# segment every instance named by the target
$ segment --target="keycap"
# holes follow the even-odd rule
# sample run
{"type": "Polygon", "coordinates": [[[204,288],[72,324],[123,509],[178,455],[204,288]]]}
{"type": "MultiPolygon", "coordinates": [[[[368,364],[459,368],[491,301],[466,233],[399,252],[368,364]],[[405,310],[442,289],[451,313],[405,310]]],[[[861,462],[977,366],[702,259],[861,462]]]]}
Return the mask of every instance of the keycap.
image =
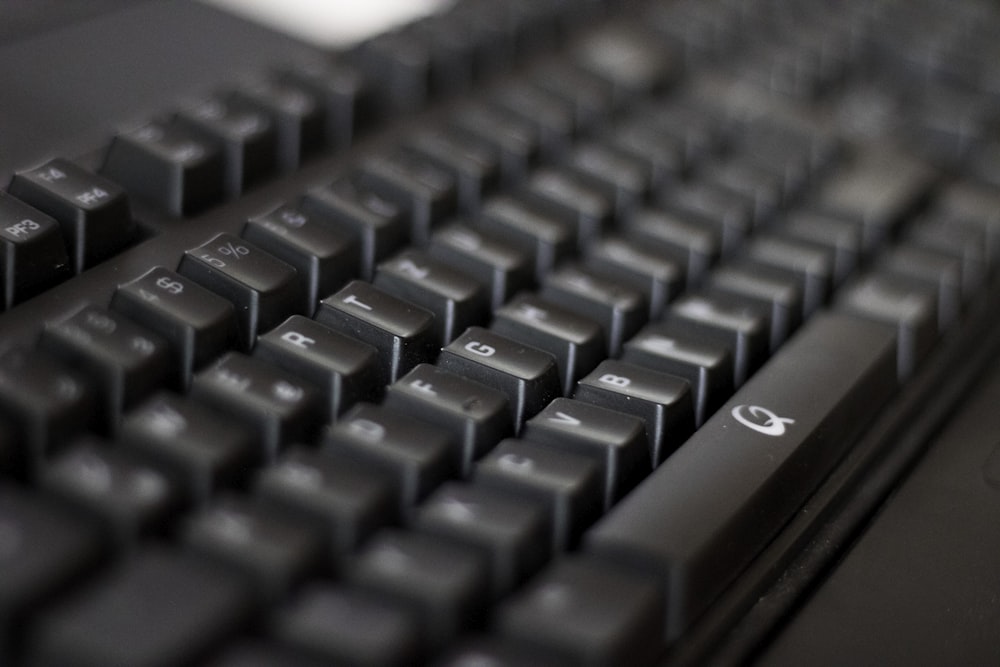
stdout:
{"type": "Polygon", "coordinates": [[[487,103],[528,124],[537,135],[541,156],[552,159],[564,155],[568,148],[575,130],[573,108],[565,102],[543,90],[521,82],[503,82],[489,95],[487,103]]]}
{"type": "Polygon", "coordinates": [[[440,345],[446,345],[468,326],[485,324],[488,317],[488,296],[483,285],[473,278],[420,250],[408,249],[379,264],[374,281],[375,286],[397,297],[427,309],[434,314],[433,328],[440,345]]]}
{"type": "Polygon", "coordinates": [[[380,471],[393,480],[400,506],[400,516],[407,516],[412,508],[442,482],[456,475],[460,467],[462,453],[453,436],[440,424],[412,418],[403,411],[394,409],[388,401],[380,405],[363,403],[354,407],[338,423],[326,429],[322,446],[324,450],[342,457],[350,458],[380,471]]]}
{"type": "Polygon", "coordinates": [[[393,152],[369,157],[361,163],[358,178],[359,184],[400,207],[409,219],[409,231],[410,241],[419,246],[426,245],[433,227],[454,212],[456,204],[456,181],[449,171],[440,168],[416,153],[400,150],[393,152]]]}
{"type": "Polygon", "coordinates": [[[650,175],[651,191],[657,191],[660,187],[678,182],[690,167],[686,162],[683,140],[665,133],[639,114],[617,124],[610,129],[604,139],[611,147],[640,162],[650,175]]]}
{"type": "Polygon", "coordinates": [[[666,639],[676,638],[757,553],[820,481],[856,435],[894,391],[896,343],[893,329],[840,314],[818,314],[703,426],[690,439],[587,533],[584,550],[656,574],[666,587],[666,639]]]}
{"type": "Polygon", "coordinates": [[[808,317],[826,302],[831,291],[833,282],[834,256],[828,249],[804,242],[779,238],[768,235],[759,235],[747,244],[743,255],[747,260],[778,270],[796,279],[802,291],[803,303],[803,317],[808,317]]]}
{"type": "Polygon", "coordinates": [[[535,278],[539,281],[560,261],[570,256],[575,250],[578,238],[575,229],[561,218],[548,215],[527,203],[508,195],[497,195],[486,202],[476,223],[480,229],[500,235],[506,240],[526,250],[531,255],[535,278]]]}
{"type": "Polygon", "coordinates": [[[237,352],[229,352],[195,376],[190,391],[191,397],[250,425],[256,433],[259,461],[273,461],[281,448],[292,442],[307,440],[318,430],[321,411],[318,390],[296,376],[264,362],[237,352]]]}
{"type": "Polygon", "coordinates": [[[386,406],[417,419],[423,419],[449,431],[459,448],[456,469],[465,477],[470,474],[473,464],[501,440],[513,432],[507,396],[496,389],[428,364],[420,364],[388,388],[385,402],[386,406]]]}
{"type": "Polygon", "coordinates": [[[201,246],[185,251],[177,272],[232,302],[236,309],[239,334],[239,349],[250,350],[257,334],[266,331],[284,320],[288,315],[306,310],[305,296],[296,270],[290,265],[274,257],[255,245],[232,234],[222,232],[201,246]]]}
{"type": "Polygon", "coordinates": [[[734,254],[741,246],[745,238],[751,233],[753,224],[753,213],[750,200],[740,194],[705,181],[690,181],[682,185],[666,189],[661,197],[662,205],[682,220],[690,224],[711,230],[719,241],[721,254],[725,256],[734,254]]]}
{"type": "Polygon", "coordinates": [[[178,497],[169,479],[156,469],[139,461],[130,452],[111,449],[94,440],[85,439],[53,458],[41,471],[40,485],[48,492],[95,518],[100,523],[107,538],[119,549],[132,548],[141,537],[163,532],[167,523],[178,504],[178,497]]]}
{"type": "Polygon", "coordinates": [[[927,285],[933,289],[936,294],[936,306],[938,317],[938,328],[942,332],[957,318],[962,306],[963,297],[971,292],[963,293],[963,281],[961,261],[931,249],[920,248],[903,242],[880,256],[877,265],[879,270],[892,275],[904,277],[927,285]]]}
{"type": "Polygon", "coordinates": [[[700,426],[733,392],[734,373],[732,352],[727,346],[686,333],[680,328],[667,324],[649,324],[626,344],[621,360],[684,379],[690,384],[695,413],[695,425],[700,426]]]}
{"type": "Polygon", "coordinates": [[[180,110],[174,120],[178,125],[191,132],[203,142],[216,144],[221,149],[224,165],[224,189],[227,196],[234,197],[275,170],[277,166],[277,135],[273,121],[267,114],[241,100],[231,96],[215,95],[180,110]]]}
{"type": "Polygon", "coordinates": [[[838,295],[837,306],[854,314],[888,324],[896,330],[897,344],[897,373],[901,382],[909,378],[930,350],[938,336],[937,294],[933,288],[913,280],[877,272],[862,277],[855,283],[844,288],[838,295]]]}
{"type": "Polygon", "coordinates": [[[878,246],[907,214],[920,204],[935,179],[934,173],[923,162],[904,153],[881,145],[869,145],[822,182],[817,200],[820,210],[848,217],[861,223],[863,231],[863,247],[867,252],[878,246]]]}
{"type": "Polygon", "coordinates": [[[602,184],[613,192],[615,204],[615,217],[620,221],[626,220],[638,207],[650,189],[652,176],[648,165],[641,160],[615,147],[608,142],[582,139],[575,147],[567,163],[577,173],[602,184]]]}
{"type": "Polygon", "coordinates": [[[463,631],[481,626],[486,618],[485,602],[488,598],[488,580],[485,562],[474,549],[451,543],[423,534],[385,529],[371,539],[355,558],[346,576],[349,582],[365,590],[373,591],[405,605],[417,615],[424,644],[431,648],[439,648],[463,631]]]}
{"type": "Polygon", "coordinates": [[[685,263],[670,259],[657,248],[650,248],[640,241],[632,241],[616,236],[608,236],[596,242],[588,248],[584,262],[585,266],[599,275],[621,282],[640,291],[645,301],[648,319],[660,319],[667,304],[681,292],[685,278],[685,263]]]}
{"type": "Polygon", "coordinates": [[[307,577],[324,571],[321,565],[323,543],[319,531],[302,519],[236,496],[225,496],[186,519],[180,533],[180,540],[187,549],[225,566],[229,571],[246,576],[260,600],[273,603],[287,594],[293,586],[307,577]]]}
{"type": "Polygon", "coordinates": [[[839,287],[858,264],[862,251],[862,230],[858,224],[848,219],[806,211],[798,211],[790,214],[782,225],[775,230],[777,234],[822,245],[833,251],[833,267],[834,285],[839,287]]]}
{"type": "Polygon", "coordinates": [[[443,369],[479,382],[503,393],[507,396],[515,433],[519,431],[524,421],[538,412],[552,399],[559,395],[561,385],[555,360],[549,353],[522,344],[488,330],[472,326],[442,351],[437,364],[443,369]]]}
{"type": "Polygon", "coordinates": [[[370,81],[377,82],[376,93],[382,106],[389,112],[405,112],[423,107],[429,95],[430,73],[431,64],[429,48],[425,44],[409,35],[398,32],[389,32],[363,42],[351,53],[350,63],[358,67],[370,81]]]}
{"type": "Polygon", "coordinates": [[[610,227],[614,221],[615,207],[614,199],[600,188],[567,170],[550,167],[542,167],[534,172],[529,178],[524,189],[524,196],[543,210],[567,221],[575,230],[575,236],[581,250],[586,248],[588,244],[610,227]]]}
{"type": "Polygon", "coordinates": [[[539,138],[536,129],[525,121],[502,109],[483,103],[468,105],[456,111],[453,122],[459,132],[470,135],[477,140],[486,142],[500,153],[502,182],[509,184],[517,183],[523,180],[531,166],[536,162],[539,151],[539,138]]]}
{"type": "Polygon", "coordinates": [[[599,467],[603,507],[605,511],[650,471],[650,460],[645,421],[640,418],[579,400],[559,397],[555,399],[544,409],[527,422],[522,433],[523,438],[528,441],[588,458],[599,467]]]}
{"type": "Polygon", "coordinates": [[[67,279],[71,274],[69,257],[57,222],[52,218],[0,191],[0,282],[0,296],[3,308],[9,308],[67,279]]]}
{"type": "Polygon", "coordinates": [[[707,270],[716,262],[722,251],[722,241],[718,232],[672,212],[655,209],[644,209],[637,212],[626,228],[626,236],[641,247],[665,255],[679,264],[687,284],[693,286],[700,284],[707,270]]]}
{"type": "Polygon", "coordinates": [[[751,263],[737,262],[723,265],[709,274],[707,282],[707,293],[719,297],[723,296],[737,299],[742,302],[755,305],[768,318],[769,350],[773,354],[801,323],[803,316],[802,293],[797,281],[788,276],[772,275],[767,271],[761,271],[759,266],[751,263]]]}
{"type": "Polygon", "coordinates": [[[282,171],[293,171],[323,147],[326,119],[320,101],[309,89],[287,79],[273,77],[255,80],[242,86],[231,95],[234,100],[257,110],[270,118],[275,128],[277,164],[282,171]]]}
{"type": "Polygon", "coordinates": [[[7,190],[11,195],[56,220],[60,225],[72,271],[78,273],[121,251],[135,236],[135,226],[125,192],[115,184],[64,159],[54,159],[35,169],[15,174],[7,190]]]}
{"type": "Polygon", "coordinates": [[[264,504],[295,514],[311,523],[322,537],[330,557],[327,561],[335,567],[341,565],[344,558],[377,529],[396,518],[396,501],[391,479],[372,468],[356,464],[348,458],[294,445],[275,464],[262,469],[253,484],[254,496],[264,504]]]}
{"type": "Polygon", "coordinates": [[[161,386],[169,374],[170,357],[168,343],[156,334],[135,324],[119,314],[93,306],[86,306],[62,321],[50,324],[43,330],[39,342],[40,347],[69,366],[87,375],[100,392],[99,421],[107,431],[114,432],[124,411],[133,406],[161,386]]]}
{"type": "Polygon", "coordinates": [[[176,365],[175,378],[180,388],[189,387],[194,372],[233,346],[236,341],[236,314],[232,303],[182,276],[163,267],[155,267],[139,277],[118,287],[111,300],[111,309],[141,324],[164,338],[170,345],[172,358],[176,365]]]}
{"type": "Polygon", "coordinates": [[[462,223],[452,223],[437,230],[432,237],[428,250],[431,256],[445,262],[474,278],[487,287],[491,310],[498,308],[517,292],[530,286],[534,275],[533,254],[521,247],[510,243],[500,236],[491,234],[485,229],[472,227],[462,223]]]}
{"type": "Polygon", "coordinates": [[[581,68],[566,61],[553,59],[533,69],[531,84],[569,104],[573,110],[574,126],[581,131],[594,127],[599,123],[607,120],[615,105],[613,86],[581,68]]]}
{"type": "Polygon", "coordinates": [[[745,157],[736,157],[709,166],[702,173],[702,177],[717,185],[747,197],[751,203],[753,224],[758,227],[770,221],[782,204],[782,181],[764,167],[745,157]]]}
{"type": "Polygon", "coordinates": [[[665,615],[662,588],[654,579],[629,569],[613,569],[584,557],[573,557],[560,560],[531,582],[528,587],[507,600],[498,610],[496,625],[501,635],[554,651],[576,664],[599,666],[652,664],[662,649],[660,640],[665,615]]]}
{"type": "Polygon", "coordinates": [[[495,312],[491,330],[527,345],[546,351],[555,358],[559,371],[561,383],[561,393],[568,394],[577,380],[592,369],[605,357],[606,344],[600,326],[594,321],[530,293],[522,293],[495,312]]]}
{"type": "Polygon", "coordinates": [[[520,665],[526,667],[570,667],[571,661],[540,647],[516,641],[506,640],[492,636],[479,636],[464,641],[445,653],[443,658],[437,663],[441,667],[467,667],[480,663],[502,665],[520,665]]]}
{"type": "Polygon", "coordinates": [[[473,477],[476,484],[495,489],[520,497],[533,499],[545,506],[551,519],[550,539],[554,553],[559,553],[575,546],[582,532],[602,513],[603,502],[599,467],[587,457],[572,453],[545,448],[526,440],[509,439],[502,442],[475,465],[473,477]]]}
{"type": "MultiPolygon", "coordinates": [[[[297,647],[317,660],[317,664],[360,664],[403,667],[419,662],[420,636],[417,622],[409,611],[372,595],[345,587],[326,583],[316,583],[307,587],[288,605],[279,610],[270,624],[270,632],[287,645],[297,647]]],[[[299,664],[297,655],[295,664],[299,664]]]]}
{"type": "Polygon", "coordinates": [[[653,92],[667,83],[677,74],[679,63],[668,46],[637,25],[620,21],[593,29],[577,40],[572,46],[574,63],[612,84],[615,97],[625,97],[653,92]]]}
{"type": "Polygon", "coordinates": [[[168,476],[177,492],[187,504],[204,505],[216,491],[243,482],[259,459],[255,433],[243,423],[234,421],[195,401],[166,392],[160,392],[129,412],[123,420],[119,435],[120,446],[168,476]]]}
{"type": "Polygon", "coordinates": [[[682,297],[671,305],[665,323],[669,326],[691,338],[717,342],[730,350],[733,360],[733,387],[739,387],[764,361],[768,355],[769,331],[767,314],[752,304],[742,300],[721,295],[713,297],[696,291],[682,297]]]}
{"type": "Polygon", "coordinates": [[[327,218],[342,226],[346,227],[357,235],[360,245],[360,277],[371,281],[377,264],[400,248],[407,242],[409,230],[403,208],[391,201],[362,186],[355,175],[341,178],[330,185],[313,189],[305,194],[299,204],[299,208],[305,213],[318,218],[327,218]]]}
{"type": "Polygon", "coordinates": [[[392,383],[420,363],[433,360],[437,348],[433,330],[434,315],[429,311],[399,299],[367,283],[355,280],[336,293],[322,300],[315,320],[356,339],[364,341],[375,347],[379,353],[380,378],[379,386],[392,383]]]}
{"type": "Polygon", "coordinates": [[[321,391],[324,405],[323,415],[327,422],[332,422],[357,401],[375,399],[381,392],[378,364],[378,351],[373,346],[345,335],[300,315],[293,315],[272,330],[258,337],[253,356],[273,364],[309,382],[321,391]]]}
{"type": "Polygon", "coordinates": [[[0,559],[5,575],[0,582],[0,645],[9,656],[18,648],[25,635],[24,622],[39,606],[96,565],[103,551],[97,527],[93,522],[33,491],[28,491],[5,481],[0,486],[0,559]]]}
{"type": "Polygon", "coordinates": [[[647,366],[636,365],[616,360],[606,360],[578,383],[572,398],[637,417],[643,421],[646,441],[646,454],[653,468],[658,465],[688,438],[695,425],[696,411],[689,383],[682,378],[655,371],[647,366]]]}
{"type": "Polygon", "coordinates": [[[64,665],[75,664],[153,667],[181,664],[199,658],[244,624],[252,608],[248,592],[237,575],[189,556],[158,548],[151,548],[124,562],[87,588],[49,609],[40,616],[28,638],[27,661],[40,665],[64,665]]]}
{"type": "Polygon", "coordinates": [[[557,304],[599,324],[606,342],[606,355],[613,357],[620,353],[622,343],[636,333],[645,322],[648,312],[642,293],[629,287],[624,281],[617,281],[605,278],[596,272],[578,264],[565,264],[548,276],[538,294],[548,302],[557,304]]]}
{"type": "Polygon", "coordinates": [[[372,91],[370,83],[359,70],[344,62],[332,62],[320,60],[280,71],[276,75],[279,80],[287,80],[308,91],[318,100],[325,111],[325,123],[323,135],[327,145],[333,148],[343,148],[349,146],[374,114],[372,110],[372,91]]]}
{"type": "Polygon", "coordinates": [[[222,149],[218,143],[206,140],[191,130],[175,123],[152,121],[135,129],[117,134],[108,148],[100,171],[103,175],[119,184],[139,199],[143,199],[175,216],[191,215],[221,201],[224,195],[225,177],[222,149]]]}
{"type": "Polygon", "coordinates": [[[323,661],[299,650],[275,642],[258,639],[248,639],[229,644],[226,648],[216,653],[210,661],[203,663],[208,667],[283,667],[293,663],[299,667],[322,667],[323,661]]]}
{"type": "Polygon", "coordinates": [[[13,347],[0,354],[0,412],[13,427],[18,442],[17,455],[24,460],[17,463],[33,466],[90,425],[97,425],[98,395],[85,376],[45,354],[19,347],[13,347]]]}
{"type": "Polygon", "coordinates": [[[310,215],[295,207],[284,205],[262,215],[251,218],[245,225],[241,233],[242,237],[295,268],[305,291],[306,313],[311,315],[320,299],[330,295],[359,274],[360,252],[357,239],[347,230],[336,227],[320,217],[310,215]]]}
{"type": "Polygon", "coordinates": [[[500,158],[499,151],[488,143],[470,135],[452,131],[445,128],[440,130],[428,130],[417,132],[408,145],[413,150],[439,168],[449,171],[456,182],[457,205],[460,210],[470,214],[476,212],[484,199],[500,182],[500,158]]]}
{"type": "Polygon", "coordinates": [[[417,531],[455,541],[476,549],[488,563],[491,595],[495,599],[504,596],[540,569],[551,555],[551,519],[544,505],[535,500],[476,484],[450,482],[443,485],[419,507],[409,525],[417,531]]]}

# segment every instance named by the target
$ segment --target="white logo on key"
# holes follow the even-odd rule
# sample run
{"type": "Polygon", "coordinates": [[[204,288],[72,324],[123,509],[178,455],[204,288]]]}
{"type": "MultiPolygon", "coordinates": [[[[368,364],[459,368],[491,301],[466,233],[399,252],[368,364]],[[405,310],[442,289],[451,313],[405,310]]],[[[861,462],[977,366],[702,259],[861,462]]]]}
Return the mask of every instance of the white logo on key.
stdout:
{"type": "Polygon", "coordinates": [[[795,424],[793,419],[780,417],[771,410],[758,406],[738,405],[732,409],[731,414],[741,424],[755,431],[768,436],[777,437],[784,435],[786,431],[786,424],[795,424]]]}

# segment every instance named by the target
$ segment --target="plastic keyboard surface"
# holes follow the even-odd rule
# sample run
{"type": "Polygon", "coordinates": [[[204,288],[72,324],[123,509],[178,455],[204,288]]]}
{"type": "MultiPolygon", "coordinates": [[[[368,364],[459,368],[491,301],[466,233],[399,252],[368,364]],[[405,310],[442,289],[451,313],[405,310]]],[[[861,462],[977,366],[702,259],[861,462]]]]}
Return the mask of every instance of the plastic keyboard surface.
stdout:
{"type": "MultiPolygon", "coordinates": [[[[96,75],[87,105],[107,115],[96,120],[84,113],[65,127],[40,111],[37,128],[20,106],[0,174],[9,173],[0,210],[0,663],[34,665],[634,665],[702,661],[776,578],[801,545],[779,546],[806,506],[904,399],[929,393],[937,367],[963,358],[962,346],[994,339],[995,266],[1000,259],[1000,187],[996,61],[1000,14],[989,2],[902,1],[460,2],[338,54],[322,53],[198,5],[152,2],[5,48],[23,58],[60,38],[69,54],[90,35],[115,37],[83,60],[118,63],[96,75]],[[155,59],[184,35],[190,57],[169,65],[155,59]],[[28,137],[51,125],[50,144],[33,150],[28,137]],[[145,43],[138,28],[157,20],[164,29],[145,43]]],[[[41,86],[72,97],[73,63],[65,62],[41,86]]],[[[0,84],[31,89],[36,64],[0,84]]]]}

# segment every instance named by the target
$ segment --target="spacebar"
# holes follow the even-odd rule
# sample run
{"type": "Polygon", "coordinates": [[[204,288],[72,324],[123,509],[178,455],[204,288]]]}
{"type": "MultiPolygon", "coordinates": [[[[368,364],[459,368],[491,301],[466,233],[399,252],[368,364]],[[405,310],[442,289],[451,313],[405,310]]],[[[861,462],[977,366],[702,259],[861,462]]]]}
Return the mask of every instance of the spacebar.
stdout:
{"type": "Polygon", "coordinates": [[[663,578],[667,599],[666,640],[674,640],[736,576],[801,505],[856,436],[895,390],[895,335],[890,328],[843,314],[818,314],[747,383],[710,420],[586,535],[584,549],[628,566],[648,570],[663,578]]]}

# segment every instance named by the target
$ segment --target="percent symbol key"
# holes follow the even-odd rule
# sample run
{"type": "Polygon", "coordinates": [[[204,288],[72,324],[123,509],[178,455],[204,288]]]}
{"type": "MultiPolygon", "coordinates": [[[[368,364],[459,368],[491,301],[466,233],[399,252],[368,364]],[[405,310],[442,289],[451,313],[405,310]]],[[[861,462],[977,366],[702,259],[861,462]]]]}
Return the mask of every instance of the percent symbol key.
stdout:
{"type": "Polygon", "coordinates": [[[236,308],[240,345],[243,350],[249,351],[258,333],[269,330],[289,316],[303,311],[306,304],[298,275],[293,267],[249,242],[229,233],[222,233],[200,246],[187,250],[182,258],[179,269],[180,273],[232,302],[236,308]]]}

